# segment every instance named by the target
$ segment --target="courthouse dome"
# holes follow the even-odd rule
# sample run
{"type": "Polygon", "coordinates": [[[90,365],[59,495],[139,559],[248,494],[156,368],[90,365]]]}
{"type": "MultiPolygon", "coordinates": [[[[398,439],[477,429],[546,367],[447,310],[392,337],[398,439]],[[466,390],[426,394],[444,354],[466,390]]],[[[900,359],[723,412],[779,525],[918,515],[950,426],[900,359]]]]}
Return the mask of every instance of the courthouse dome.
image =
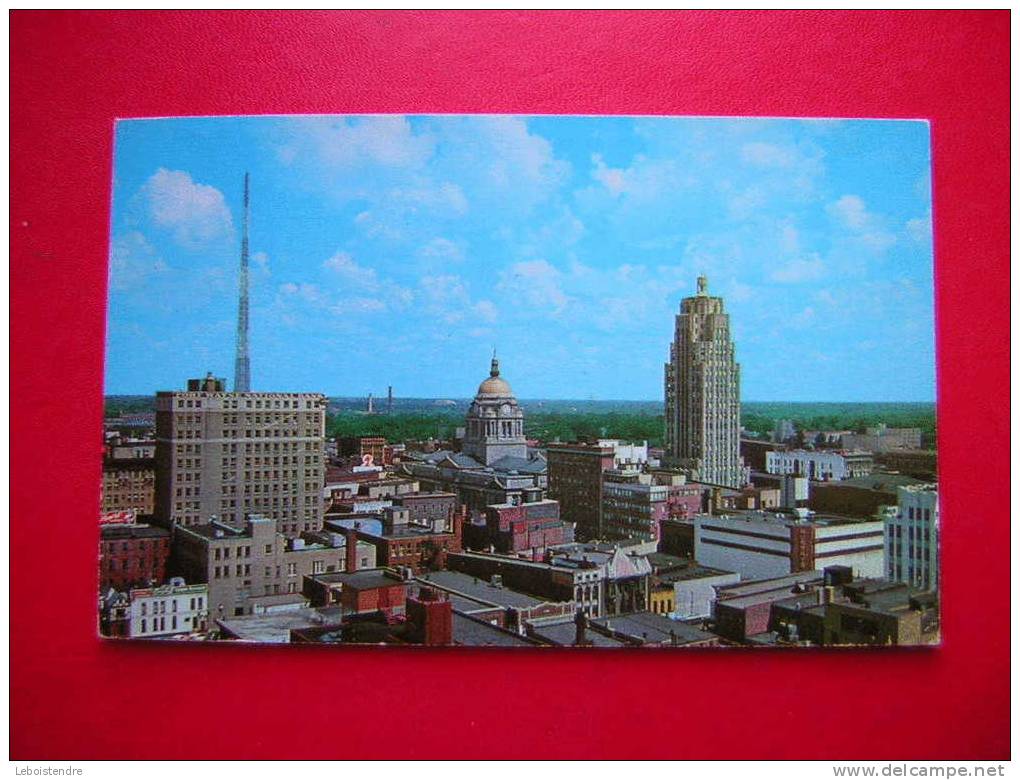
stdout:
{"type": "Polygon", "coordinates": [[[496,396],[503,397],[512,396],[513,392],[509,384],[499,376],[499,365],[498,360],[494,357],[491,364],[490,377],[483,381],[478,388],[477,396],[496,396]]]}

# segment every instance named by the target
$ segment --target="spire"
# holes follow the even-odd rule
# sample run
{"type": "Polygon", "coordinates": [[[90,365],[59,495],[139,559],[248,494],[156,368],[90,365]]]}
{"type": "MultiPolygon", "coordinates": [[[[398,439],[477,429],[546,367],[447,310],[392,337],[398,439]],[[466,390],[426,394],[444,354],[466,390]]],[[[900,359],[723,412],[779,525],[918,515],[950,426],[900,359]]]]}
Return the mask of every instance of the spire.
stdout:
{"type": "Polygon", "coordinates": [[[707,289],[708,281],[706,275],[699,275],[697,279],[698,295],[707,295],[707,289]]]}
{"type": "Polygon", "coordinates": [[[500,372],[499,371],[499,362],[496,356],[496,351],[494,347],[493,351],[493,355],[491,363],[490,374],[491,377],[498,377],[500,372]]]}
{"type": "Polygon", "coordinates": [[[248,280],[249,253],[248,240],[249,214],[249,175],[246,171],[244,179],[243,214],[243,224],[241,244],[241,255],[239,279],[239,302],[236,345],[234,392],[250,392],[250,362],[248,346],[249,317],[248,280]]]}

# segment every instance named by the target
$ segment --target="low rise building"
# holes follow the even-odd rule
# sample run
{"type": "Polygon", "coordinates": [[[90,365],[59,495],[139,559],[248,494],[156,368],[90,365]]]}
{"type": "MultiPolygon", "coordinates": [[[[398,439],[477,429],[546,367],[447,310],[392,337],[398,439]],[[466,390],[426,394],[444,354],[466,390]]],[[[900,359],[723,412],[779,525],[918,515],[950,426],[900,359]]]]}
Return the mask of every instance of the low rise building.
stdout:
{"type": "Polygon", "coordinates": [[[756,512],[744,512],[724,515],[700,515],[694,518],[695,558],[700,564],[714,568],[739,573],[742,579],[773,578],[815,569],[819,566],[842,565],[852,568],[856,577],[881,577],[884,572],[884,532],[881,520],[859,520],[834,516],[756,512]]]}
{"type": "Polygon", "coordinates": [[[154,511],[155,491],[155,462],[153,458],[131,457],[127,458],[105,458],[103,464],[101,491],[101,512],[115,512],[132,511],[142,515],[152,515],[154,511]]]}
{"type": "Polygon", "coordinates": [[[836,450],[810,450],[796,449],[794,450],[770,451],[765,453],[765,471],[771,474],[786,474],[804,476],[811,480],[822,481],[840,480],[870,475],[874,465],[872,453],[864,451],[836,450]]]}
{"type": "Polygon", "coordinates": [[[170,551],[170,533],[164,529],[145,524],[124,523],[120,524],[105,524],[100,527],[100,548],[99,553],[100,593],[110,589],[125,590],[135,587],[146,587],[164,582],[167,575],[167,562],[170,551]]]}
{"type": "Polygon", "coordinates": [[[209,584],[210,620],[249,615],[304,606],[307,601],[302,594],[303,578],[308,575],[356,570],[361,562],[375,566],[373,546],[356,543],[354,535],[326,531],[306,533],[299,537],[289,538],[277,532],[274,521],[258,516],[249,516],[243,529],[217,521],[188,527],[177,526],[174,537],[174,571],[188,582],[209,584]]]}
{"type": "Polygon", "coordinates": [[[498,581],[502,585],[537,597],[543,601],[558,603],[571,603],[593,618],[605,614],[605,565],[595,560],[588,560],[582,555],[554,555],[549,551],[544,562],[527,560],[512,556],[466,552],[448,555],[447,564],[450,569],[490,583],[498,581]]]}
{"type": "Polygon", "coordinates": [[[455,612],[518,633],[524,633],[524,624],[528,621],[541,618],[572,616],[577,606],[569,599],[561,601],[544,597],[513,588],[504,582],[501,575],[493,575],[487,580],[458,571],[439,571],[428,573],[417,578],[416,583],[444,594],[450,601],[455,612]]]}
{"type": "Polygon", "coordinates": [[[534,560],[541,560],[548,548],[573,541],[573,528],[560,520],[560,506],[557,501],[545,499],[537,501],[515,504],[505,504],[486,507],[484,523],[472,526],[473,538],[470,547],[481,550],[489,549],[504,554],[526,555],[534,560]]]}
{"type": "Polygon", "coordinates": [[[208,587],[204,584],[186,584],[181,578],[173,578],[167,584],[150,588],[129,590],[128,596],[130,605],[128,636],[135,638],[151,638],[203,633],[208,629],[208,587]]]}
{"type": "MultiPolygon", "coordinates": [[[[410,509],[400,506],[392,506],[383,510],[378,517],[380,521],[380,529],[377,533],[358,521],[354,521],[354,528],[347,530],[354,533],[359,541],[374,545],[376,561],[379,566],[392,568],[407,567],[416,573],[431,568],[444,568],[447,554],[461,551],[464,516],[463,512],[456,512],[452,519],[452,530],[437,529],[434,524],[424,524],[410,523],[410,509]]],[[[333,521],[326,521],[325,528],[339,530],[333,521]]]]}
{"type": "Polygon", "coordinates": [[[820,482],[812,483],[807,505],[810,509],[819,513],[829,513],[854,517],[869,518],[875,517],[881,507],[897,504],[899,487],[926,484],[920,480],[907,476],[896,474],[873,474],[868,476],[849,479],[838,482],[820,482]]]}
{"type": "Polygon", "coordinates": [[[691,560],[661,553],[654,553],[647,556],[653,570],[652,579],[652,603],[657,603],[656,592],[661,603],[668,601],[673,605],[666,613],[651,607],[650,611],[668,615],[676,620],[692,620],[709,618],[713,613],[717,589],[737,584],[741,577],[734,572],[727,572],[703,566],[691,560]]]}
{"type": "Polygon", "coordinates": [[[891,428],[884,424],[866,428],[863,434],[846,433],[842,435],[841,444],[844,448],[868,450],[875,453],[899,450],[920,450],[922,446],[922,432],[920,428],[891,428]]]}
{"type": "Polygon", "coordinates": [[[305,575],[302,592],[313,607],[320,608],[339,606],[346,613],[377,612],[399,615],[405,612],[407,580],[394,570],[385,568],[372,568],[355,571],[305,575]]]}

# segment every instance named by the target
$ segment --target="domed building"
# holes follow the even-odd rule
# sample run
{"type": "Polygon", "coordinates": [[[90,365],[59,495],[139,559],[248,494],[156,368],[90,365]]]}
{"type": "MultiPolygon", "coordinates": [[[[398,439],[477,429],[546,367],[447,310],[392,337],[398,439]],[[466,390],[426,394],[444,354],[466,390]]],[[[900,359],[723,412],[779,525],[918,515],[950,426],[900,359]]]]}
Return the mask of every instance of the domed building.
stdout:
{"type": "Polygon", "coordinates": [[[489,377],[482,382],[467,414],[462,451],[487,467],[503,458],[509,457],[527,460],[527,444],[524,436],[523,421],[523,412],[508,382],[500,376],[499,360],[493,355],[489,377]]]}

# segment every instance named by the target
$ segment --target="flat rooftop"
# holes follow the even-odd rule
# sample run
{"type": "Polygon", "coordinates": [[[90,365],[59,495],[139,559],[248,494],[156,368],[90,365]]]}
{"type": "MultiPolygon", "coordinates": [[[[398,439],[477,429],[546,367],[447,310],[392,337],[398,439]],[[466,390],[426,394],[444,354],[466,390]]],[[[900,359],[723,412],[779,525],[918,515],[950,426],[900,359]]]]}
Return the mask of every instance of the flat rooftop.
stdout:
{"type": "Polygon", "coordinates": [[[532,646],[537,645],[535,641],[498,627],[482,620],[467,616],[455,611],[453,615],[453,640],[455,645],[470,646],[490,646],[509,647],[532,646]]]}
{"type": "Polygon", "coordinates": [[[289,643],[291,629],[312,628],[340,623],[340,610],[336,608],[328,608],[321,610],[303,607],[295,609],[241,617],[228,618],[217,620],[217,624],[226,632],[241,641],[268,643],[289,643]]]}
{"type": "Polygon", "coordinates": [[[505,607],[530,608],[546,602],[546,601],[503,586],[492,585],[489,581],[456,571],[436,571],[417,578],[417,583],[433,585],[442,590],[452,591],[473,600],[505,607]]]}
{"type": "Polygon", "coordinates": [[[101,537],[103,541],[149,538],[169,538],[170,534],[166,529],[145,524],[131,524],[111,523],[100,526],[101,537]]]}
{"type": "Polygon", "coordinates": [[[341,572],[307,575],[317,582],[328,583],[340,583],[347,587],[363,590],[406,584],[403,580],[384,569],[367,569],[362,571],[346,572],[341,572]]]}
{"type": "Polygon", "coordinates": [[[715,635],[694,626],[667,618],[650,612],[639,612],[597,619],[592,622],[613,631],[620,632],[632,637],[649,642],[662,643],[672,643],[674,635],[679,645],[714,639],[715,635]]]}
{"type": "MultiPolygon", "coordinates": [[[[576,627],[572,618],[539,625],[532,625],[531,633],[537,637],[559,646],[573,646],[576,638],[576,627]]],[[[606,636],[590,628],[585,631],[585,638],[589,646],[600,647],[622,647],[627,646],[627,642],[621,639],[606,636]]]]}

